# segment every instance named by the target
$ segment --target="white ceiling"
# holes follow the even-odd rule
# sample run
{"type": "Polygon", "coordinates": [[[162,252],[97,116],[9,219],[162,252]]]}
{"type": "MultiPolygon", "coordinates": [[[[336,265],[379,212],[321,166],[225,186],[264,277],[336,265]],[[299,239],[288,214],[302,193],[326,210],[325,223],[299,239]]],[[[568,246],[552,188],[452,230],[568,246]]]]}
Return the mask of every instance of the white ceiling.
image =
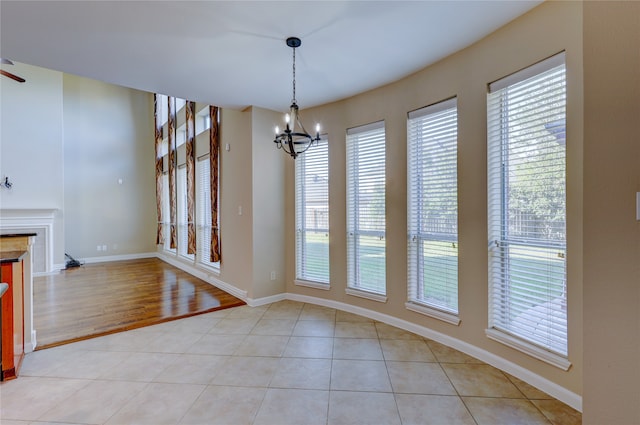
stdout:
{"type": "Polygon", "coordinates": [[[295,36],[302,38],[302,46],[296,50],[296,96],[301,109],[345,98],[399,79],[473,43],[539,4],[541,0],[521,1],[147,1],[1,1],[0,5],[0,55],[4,58],[152,92],[157,92],[226,107],[239,108],[251,105],[283,111],[288,108],[292,94],[292,49],[285,45],[286,37],[295,36]]]}

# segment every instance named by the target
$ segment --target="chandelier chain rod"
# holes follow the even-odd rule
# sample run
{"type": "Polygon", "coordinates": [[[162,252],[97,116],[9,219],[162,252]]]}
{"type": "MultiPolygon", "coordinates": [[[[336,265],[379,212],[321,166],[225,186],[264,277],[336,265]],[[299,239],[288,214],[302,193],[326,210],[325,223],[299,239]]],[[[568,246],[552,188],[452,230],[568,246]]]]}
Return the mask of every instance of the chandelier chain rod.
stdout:
{"type": "Polygon", "coordinates": [[[295,53],[296,49],[294,46],[293,51],[293,67],[292,65],[293,75],[292,83],[293,87],[293,96],[292,103],[297,103],[296,100],[296,72],[295,57],[295,53]]]}

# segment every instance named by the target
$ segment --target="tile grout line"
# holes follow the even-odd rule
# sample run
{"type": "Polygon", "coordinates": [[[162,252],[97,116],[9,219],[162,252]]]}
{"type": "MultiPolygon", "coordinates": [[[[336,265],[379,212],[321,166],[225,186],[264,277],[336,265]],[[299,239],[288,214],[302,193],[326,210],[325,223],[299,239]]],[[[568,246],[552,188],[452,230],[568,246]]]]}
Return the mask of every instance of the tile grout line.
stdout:
{"type": "Polygon", "coordinates": [[[447,373],[445,368],[442,365],[442,363],[438,357],[434,354],[434,358],[436,358],[438,365],[448,379],[451,386],[455,391],[458,398],[461,402],[472,419],[477,425],[479,425],[477,420],[469,408],[463,397],[460,393],[458,389],[454,384],[450,377],[447,373]]]}

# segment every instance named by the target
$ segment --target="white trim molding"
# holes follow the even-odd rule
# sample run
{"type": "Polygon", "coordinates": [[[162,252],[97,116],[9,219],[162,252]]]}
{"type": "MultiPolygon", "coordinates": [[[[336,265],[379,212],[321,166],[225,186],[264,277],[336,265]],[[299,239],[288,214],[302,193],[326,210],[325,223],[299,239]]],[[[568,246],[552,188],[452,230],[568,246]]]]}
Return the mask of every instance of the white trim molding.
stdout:
{"type": "Polygon", "coordinates": [[[50,273],[54,271],[53,257],[54,255],[54,222],[56,209],[2,209],[0,212],[0,231],[7,233],[14,231],[18,233],[36,229],[44,229],[44,235],[45,255],[44,262],[45,268],[44,272],[35,273],[35,275],[50,273]]]}
{"type": "Polygon", "coordinates": [[[282,294],[278,294],[266,297],[259,298],[255,299],[251,298],[246,298],[245,301],[250,307],[257,307],[270,304],[276,302],[285,300],[287,298],[285,293],[280,293],[282,294]]]}
{"type": "Polygon", "coordinates": [[[405,302],[405,308],[408,310],[431,317],[445,322],[453,325],[458,326],[461,322],[460,318],[455,314],[446,312],[413,302],[405,302]]]}
{"type": "Polygon", "coordinates": [[[388,298],[384,295],[379,294],[354,288],[346,287],[345,294],[358,297],[382,303],[386,303],[388,298]]]}
{"type": "Polygon", "coordinates": [[[157,256],[155,252],[148,252],[150,253],[128,254],[117,255],[94,257],[88,257],[79,259],[80,262],[84,264],[91,264],[107,262],[132,260],[150,258],[156,258],[157,256]]]}
{"type": "Polygon", "coordinates": [[[294,285],[299,286],[309,287],[310,288],[324,290],[330,290],[331,288],[329,284],[325,283],[316,282],[302,279],[297,279],[295,280],[294,281],[294,285]]]}
{"type": "Polygon", "coordinates": [[[531,344],[495,329],[485,329],[486,337],[520,351],[539,360],[543,361],[551,365],[566,371],[571,367],[571,363],[567,358],[531,344]]]}

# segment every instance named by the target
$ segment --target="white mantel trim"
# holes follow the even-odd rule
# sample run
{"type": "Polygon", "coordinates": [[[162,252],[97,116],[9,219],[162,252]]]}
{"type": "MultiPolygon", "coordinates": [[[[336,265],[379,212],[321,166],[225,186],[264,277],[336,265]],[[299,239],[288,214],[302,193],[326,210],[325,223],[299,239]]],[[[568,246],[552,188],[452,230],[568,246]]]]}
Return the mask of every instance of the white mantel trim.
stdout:
{"type": "Polygon", "coordinates": [[[53,259],[54,247],[54,217],[57,209],[0,209],[0,231],[11,230],[18,230],[16,231],[38,228],[44,228],[45,232],[45,242],[46,246],[45,253],[45,273],[51,273],[54,269],[53,259]]]}

